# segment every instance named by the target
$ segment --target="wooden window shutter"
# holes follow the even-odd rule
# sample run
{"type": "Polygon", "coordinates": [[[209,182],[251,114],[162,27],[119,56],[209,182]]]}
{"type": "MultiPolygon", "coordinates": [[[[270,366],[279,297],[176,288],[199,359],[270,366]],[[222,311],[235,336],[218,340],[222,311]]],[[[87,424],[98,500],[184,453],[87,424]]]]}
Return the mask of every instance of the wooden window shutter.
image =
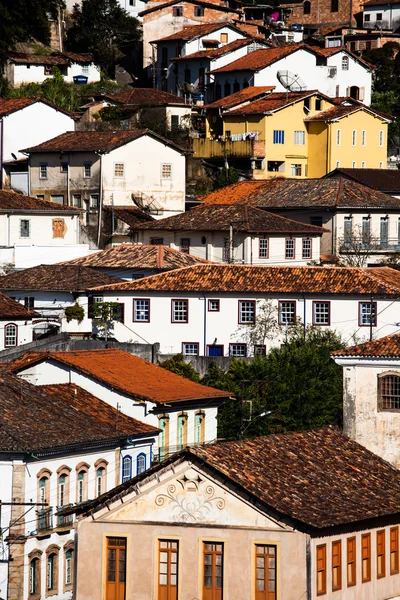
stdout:
{"type": "Polygon", "coordinates": [[[107,538],[107,564],[106,593],[106,600],[125,600],[126,561],[126,538],[107,538]]]}
{"type": "Polygon", "coordinates": [[[359,100],[362,101],[365,99],[365,87],[360,87],[359,90],[359,100]]]}
{"type": "Polygon", "coordinates": [[[356,537],[351,538],[347,539],[347,583],[348,587],[356,585],[356,537]]]}
{"type": "Polygon", "coordinates": [[[377,579],[385,577],[386,573],[386,563],[385,540],[385,530],[377,531],[376,538],[377,564],[377,579]]]}
{"type": "Polygon", "coordinates": [[[361,544],[362,546],[362,583],[371,581],[371,534],[362,534],[361,544]]]}
{"type": "Polygon", "coordinates": [[[317,546],[316,550],[317,566],[317,595],[321,595],[326,594],[326,544],[317,546]]]}
{"type": "Polygon", "coordinates": [[[336,591],[341,589],[342,585],[342,554],[341,541],[336,541],[332,543],[332,591],[336,591]]]}
{"type": "Polygon", "coordinates": [[[390,529],[390,574],[393,575],[399,573],[399,527],[394,527],[390,529]]]}

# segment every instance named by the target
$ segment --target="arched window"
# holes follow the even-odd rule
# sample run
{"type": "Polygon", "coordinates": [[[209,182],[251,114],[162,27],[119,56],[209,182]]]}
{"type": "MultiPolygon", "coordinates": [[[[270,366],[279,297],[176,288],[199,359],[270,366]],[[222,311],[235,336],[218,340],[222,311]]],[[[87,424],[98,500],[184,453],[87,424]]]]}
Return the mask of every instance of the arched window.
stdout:
{"type": "Polygon", "coordinates": [[[231,93],[231,86],[229,82],[226,82],[224,85],[224,97],[229,96],[231,93]]]}
{"type": "Polygon", "coordinates": [[[37,527],[39,531],[50,529],[52,525],[51,520],[52,519],[51,510],[45,503],[49,503],[50,498],[50,477],[52,474],[50,470],[42,468],[37,474],[38,487],[37,496],[37,501],[39,504],[37,512],[37,527]]]}
{"type": "Polygon", "coordinates": [[[186,413],[181,413],[177,418],[177,443],[178,449],[181,449],[182,447],[187,445],[187,421],[188,417],[186,413]]]}
{"type": "Polygon", "coordinates": [[[62,507],[63,506],[68,502],[66,502],[67,482],[67,475],[63,474],[59,476],[58,481],[58,506],[62,507]]]}
{"type": "Polygon", "coordinates": [[[191,83],[191,71],[187,66],[184,71],[184,79],[185,83],[191,83]]]}
{"type": "Polygon", "coordinates": [[[77,484],[76,499],[77,503],[85,502],[88,498],[88,472],[90,467],[87,463],[81,462],[76,466],[77,480],[77,484]]]}
{"type": "Polygon", "coordinates": [[[104,467],[101,467],[96,470],[96,496],[100,496],[104,491],[105,474],[105,470],[104,467]]]}
{"type": "Polygon", "coordinates": [[[34,550],[28,555],[29,567],[29,596],[33,599],[34,597],[39,598],[41,594],[41,587],[40,572],[41,558],[42,552],[38,550],[34,550]]]}
{"type": "Polygon", "coordinates": [[[307,15],[311,13],[311,4],[310,0],[305,0],[303,4],[303,14],[307,15]]]}
{"type": "Polygon", "coordinates": [[[58,567],[59,547],[53,544],[46,549],[46,587],[47,595],[52,595],[48,592],[58,593],[58,567]]]}
{"type": "Polygon", "coordinates": [[[378,376],[378,410],[400,410],[400,374],[393,372],[388,372],[378,376]]]}
{"type": "Polygon", "coordinates": [[[146,456],[144,453],[140,453],[137,457],[137,474],[139,474],[145,471],[146,469],[146,456]]]}
{"type": "Polygon", "coordinates": [[[5,337],[5,341],[4,343],[5,347],[12,347],[17,346],[18,330],[18,328],[16,324],[10,323],[5,326],[4,333],[5,337]]]}
{"type": "Polygon", "coordinates": [[[163,460],[168,452],[169,444],[169,416],[159,416],[159,427],[161,431],[159,435],[159,445],[160,447],[159,452],[160,456],[160,460],[163,460]]]}
{"type": "Polygon", "coordinates": [[[122,466],[122,482],[123,482],[127,481],[132,478],[132,460],[131,456],[124,456],[122,466]]]}
{"type": "Polygon", "coordinates": [[[65,551],[65,579],[64,584],[65,588],[68,586],[72,586],[73,580],[73,561],[74,553],[73,549],[69,549],[65,551]]]}
{"type": "Polygon", "coordinates": [[[342,70],[346,71],[349,70],[349,57],[347,56],[343,56],[342,59],[341,63],[342,67],[342,70]]]}
{"type": "Polygon", "coordinates": [[[240,90],[240,84],[235,78],[235,80],[233,84],[233,93],[241,91],[240,90]]]}
{"type": "Polygon", "coordinates": [[[195,415],[195,444],[204,443],[205,439],[205,413],[202,411],[198,411],[195,415]]]}
{"type": "Polygon", "coordinates": [[[222,90],[221,85],[222,84],[216,83],[215,88],[215,98],[216,100],[221,99],[222,94],[222,90]]]}

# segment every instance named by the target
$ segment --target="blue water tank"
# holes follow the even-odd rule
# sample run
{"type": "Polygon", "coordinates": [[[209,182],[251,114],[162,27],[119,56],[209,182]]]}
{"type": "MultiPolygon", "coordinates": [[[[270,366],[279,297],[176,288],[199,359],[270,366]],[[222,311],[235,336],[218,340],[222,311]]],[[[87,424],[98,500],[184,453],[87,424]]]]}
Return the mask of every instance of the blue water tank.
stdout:
{"type": "Polygon", "coordinates": [[[88,77],[83,75],[79,75],[73,77],[74,84],[87,84],[88,80],[88,77]]]}

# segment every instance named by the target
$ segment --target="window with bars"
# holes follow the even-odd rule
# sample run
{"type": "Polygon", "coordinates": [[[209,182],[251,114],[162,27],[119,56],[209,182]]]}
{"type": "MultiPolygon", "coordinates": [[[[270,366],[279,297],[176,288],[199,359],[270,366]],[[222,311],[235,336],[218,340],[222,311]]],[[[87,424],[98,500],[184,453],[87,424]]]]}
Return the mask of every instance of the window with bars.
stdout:
{"type": "Polygon", "coordinates": [[[296,303],[293,301],[279,301],[279,323],[283,325],[289,324],[293,324],[295,322],[296,312],[296,303]]]}
{"type": "Polygon", "coordinates": [[[197,343],[183,343],[182,346],[183,353],[184,355],[197,356],[199,355],[199,344],[197,343]]]}
{"type": "Polygon", "coordinates": [[[386,563],[385,540],[385,530],[381,530],[376,532],[376,540],[377,562],[377,578],[379,579],[385,577],[386,573],[386,563]]]}
{"type": "Polygon", "coordinates": [[[111,538],[107,538],[107,566],[106,589],[105,600],[125,600],[126,563],[126,538],[111,538]]]}
{"type": "Polygon", "coordinates": [[[313,325],[330,325],[330,302],[325,302],[313,301],[313,325]]]}
{"type": "Polygon", "coordinates": [[[239,324],[254,324],[255,322],[256,305],[255,301],[243,301],[239,300],[239,324]]]}
{"type": "Polygon", "coordinates": [[[5,342],[5,347],[12,347],[17,345],[17,337],[18,329],[16,324],[10,324],[6,325],[4,330],[5,342]]]}
{"type": "Polygon", "coordinates": [[[294,144],[297,145],[304,145],[305,143],[305,132],[303,131],[294,131],[294,144]]]}
{"type": "Polygon", "coordinates": [[[308,238],[304,238],[302,241],[302,258],[305,259],[311,259],[312,257],[312,240],[308,238]]]}
{"type": "Polygon", "coordinates": [[[188,300],[171,300],[172,312],[172,323],[188,323],[188,300]]]}
{"type": "Polygon", "coordinates": [[[125,175],[125,167],[124,163],[115,163],[114,166],[114,177],[116,177],[123,178],[125,175]]]}
{"type": "Polygon", "coordinates": [[[247,345],[245,344],[230,344],[229,346],[230,352],[230,356],[235,357],[246,357],[247,355],[247,345]]]}
{"type": "Polygon", "coordinates": [[[274,130],[273,133],[273,144],[284,144],[284,130],[274,130]]]}
{"type": "Polygon", "coordinates": [[[390,575],[399,574],[399,527],[397,526],[390,529],[390,575]]]}
{"type": "Polygon", "coordinates": [[[316,546],[317,581],[316,581],[317,595],[321,595],[326,594],[327,587],[326,586],[327,573],[326,572],[327,567],[326,554],[326,544],[316,546]]]}
{"type": "Polygon", "coordinates": [[[150,299],[133,299],[133,322],[150,322],[150,299]]]}
{"type": "Polygon", "coordinates": [[[158,597],[163,600],[177,600],[178,580],[178,569],[179,547],[179,542],[174,540],[159,540],[159,559],[158,592],[158,597]]]}
{"type": "Polygon", "coordinates": [[[189,254],[190,252],[190,238],[181,238],[180,241],[180,250],[181,252],[189,254]]]}
{"type": "Polygon", "coordinates": [[[172,166],[173,165],[164,163],[164,164],[161,165],[161,178],[164,179],[171,179],[172,175],[172,166]]]}
{"type": "Polygon", "coordinates": [[[378,405],[380,410],[400,410],[400,376],[395,374],[387,374],[378,377],[378,405]]]}
{"type": "Polygon", "coordinates": [[[122,483],[132,478],[132,460],[131,456],[124,456],[122,463],[122,483]]]}
{"type": "Polygon", "coordinates": [[[265,545],[257,544],[255,547],[256,556],[255,567],[256,567],[255,580],[256,587],[255,592],[255,600],[276,600],[276,591],[277,569],[276,565],[277,557],[277,548],[273,545],[265,545]]]}
{"type": "Polygon", "coordinates": [[[264,237],[259,239],[259,258],[264,259],[268,259],[269,257],[269,238],[264,237]]]}
{"type": "Polygon", "coordinates": [[[223,562],[224,544],[222,543],[203,542],[203,600],[218,600],[222,599],[223,585],[223,562]]]}
{"type": "Polygon", "coordinates": [[[352,537],[347,539],[347,586],[350,587],[356,585],[356,538],[352,537]]]}
{"type": "Polygon", "coordinates": [[[371,536],[368,532],[368,534],[363,534],[361,539],[361,543],[362,557],[361,555],[362,563],[362,583],[371,581],[371,536]]]}
{"type": "Polygon", "coordinates": [[[332,591],[336,591],[342,589],[342,551],[341,540],[332,542],[332,558],[331,562],[332,568],[332,591]]]}
{"type": "Polygon", "coordinates": [[[377,322],[377,312],[376,303],[366,302],[359,302],[359,326],[376,326],[377,322]]]}
{"type": "Polygon", "coordinates": [[[293,239],[286,239],[285,242],[285,259],[294,259],[295,257],[295,240],[293,239]]]}

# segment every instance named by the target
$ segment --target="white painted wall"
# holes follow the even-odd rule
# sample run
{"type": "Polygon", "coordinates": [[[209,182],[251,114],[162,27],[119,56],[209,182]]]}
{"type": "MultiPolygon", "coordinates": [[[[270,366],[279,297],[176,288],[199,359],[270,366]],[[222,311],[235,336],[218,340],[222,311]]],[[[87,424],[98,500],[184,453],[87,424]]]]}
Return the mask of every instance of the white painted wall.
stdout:
{"type": "Polygon", "coordinates": [[[300,76],[308,90],[318,90],[322,93],[332,97],[348,95],[348,88],[353,85],[364,89],[364,103],[369,106],[371,102],[372,76],[370,71],[345,52],[339,52],[327,58],[327,66],[316,66],[316,56],[310,52],[301,49],[257,72],[241,71],[222,73],[217,73],[212,76],[216,83],[221,83],[223,93],[224,82],[228,81],[232,86],[236,78],[242,85],[244,80],[248,81],[249,85],[260,86],[275,85],[275,92],[286,92],[284,88],[277,78],[277,72],[281,70],[287,70],[300,76]],[[349,67],[347,71],[342,70],[342,56],[349,56],[349,67]],[[337,72],[334,77],[328,77],[330,67],[337,67],[337,72]]]}
{"type": "Polygon", "coordinates": [[[5,327],[11,323],[17,325],[17,346],[24,344],[29,343],[33,341],[33,328],[31,319],[27,320],[18,320],[9,318],[11,319],[0,320],[0,350],[5,349],[5,327]]]}
{"type": "MultiPolygon", "coordinates": [[[[42,245],[26,246],[15,244],[13,253],[14,261],[14,267],[17,269],[23,269],[33,267],[42,264],[54,264],[60,262],[71,260],[89,255],[91,251],[88,244],[57,245],[50,245],[46,246],[42,245]]],[[[2,250],[0,250],[0,265],[1,263],[2,250]]]]}
{"type": "Polygon", "coordinates": [[[103,167],[103,200],[105,205],[111,205],[113,200],[115,205],[126,205],[132,203],[132,194],[141,198],[143,202],[160,211],[160,217],[170,216],[184,211],[185,201],[185,156],[176,150],[148,136],[144,136],[103,155],[102,159],[103,167]],[[114,177],[114,163],[123,163],[125,167],[125,177],[114,177]],[[170,179],[162,179],[161,174],[162,164],[169,164],[172,168],[172,174],[170,179]]]}
{"type": "Polygon", "coordinates": [[[17,244],[21,246],[41,245],[48,246],[55,246],[74,245],[79,243],[79,219],[80,215],[66,215],[59,211],[49,211],[44,214],[38,214],[19,212],[15,211],[12,213],[0,214],[0,246],[13,246],[17,244]],[[59,237],[53,237],[53,219],[63,219],[65,224],[65,233],[63,238],[59,237]],[[30,220],[30,237],[21,237],[21,220],[30,220]]]}
{"type": "MultiPolygon", "coordinates": [[[[287,265],[306,265],[312,260],[319,262],[320,258],[320,236],[302,236],[296,235],[283,237],[269,235],[269,258],[259,258],[259,236],[250,236],[236,232],[234,238],[233,259],[234,264],[287,265]],[[286,237],[295,239],[295,259],[285,259],[285,244],[286,237]],[[302,238],[312,239],[312,258],[302,259],[302,238]]],[[[190,239],[190,254],[197,257],[220,263],[224,262],[223,258],[224,246],[229,243],[229,232],[205,231],[174,232],[166,230],[138,230],[139,240],[144,244],[149,244],[152,238],[163,237],[163,244],[180,251],[180,239],[186,238],[190,239]],[[201,241],[205,238],[206,242],[201,241]]]]}
{"type": "MultiPolygon", "coordinates": [[[[140,340],[140,336],[146,339],[148,343],[160,342],[160,353],[167,354],[182,352],[182,343],[198,343],[200,355],[204,355],[204,337],[207,345],[212,345],[216,338],[216,344],[224,346],[224,356],[229,355],[229,343],[247,343],[247,326],[238,324],[238,300],[255,300],[258,304],[258,311],[263,300],[271,299],[274,306],[278,307],[278,301],[292,300],[296,302],[296,314],[300,321],[304,323],[304,309],[306,313],[306,324],[313,324],[312,301],[331,301],[331,328],[343,336],[345,342],[350,345],[355,334],[359,341],[369,339],[370,330],[369,326],[359,326],[359,301],[366,302],[371,300],[366,296],[358,296],[347,297],[330,294],[307,296],[305,300],[298,294],[283,294],[279,295],[263,294],[214,293],[206,293],[206,299],[220,299],[220,312],[204,312],[204,298],[202,293],[132,292],[103,292],[104,301],[116,301],[125,303],[125,325],[115,323],[115,337],[121,342],[130,340],[136,342],[140,340]],[[171,299],[189,299],[189,323],[171,323],[171,299]],[[133,322],[133,298],[150,298],[150,322],[133,322]]],[[[385,300],[377,300],[377,326],[372,328],[373,337],[380,337],[397,331],[396,323],[399,315],[399,301],[393,298],[385,300]]],[[[285,330],[283,326],[281,332],[272,340],[266,340],[267,349],[283,342],[285,338],[285,330]]],[[[253,349],[249,344],[248,355],[252,355],[253,349]]]]}
{"type": "Polygon", "coordinates": [[[363,26],[365,29],[378,30],[383,30],[388,29],[394,31],[398,28],[400,21],[400,4],[379,4],[374,6],[370,3],[366,3],[363,7],[363,26]],[[368,14],[369,20],[365,19],[368,14]]]}
{"type": "Polygon", "coordinates": [[[75,129],[75,121],[69,116],[62,112],[39,101],[33,104],[10,114],[2,119],[3,127],[3,152],[2,161],[13,160],[12,153],[18,158],[25,157],[20,150],[37,145],[58,135],[75,129]]]}
{"type": "MultiPolygon", "coordinates": [[[[45,65],[13,64],[11,69],[12,75],[11,85],[14,87],[19,87],[22,85],[32,83],[42,83],[47,79],[52,78],[52,75],[45,74],[45,65]]],[[[88,77],[88,83],[92,83],[100,81],[100,68],[93,63],[86,66],[79,63],[73,63],[69,66],[65,66],[67,75],[63,75],[65,83],[73,83],[73,77],[81,75],[88,77]]]]}

